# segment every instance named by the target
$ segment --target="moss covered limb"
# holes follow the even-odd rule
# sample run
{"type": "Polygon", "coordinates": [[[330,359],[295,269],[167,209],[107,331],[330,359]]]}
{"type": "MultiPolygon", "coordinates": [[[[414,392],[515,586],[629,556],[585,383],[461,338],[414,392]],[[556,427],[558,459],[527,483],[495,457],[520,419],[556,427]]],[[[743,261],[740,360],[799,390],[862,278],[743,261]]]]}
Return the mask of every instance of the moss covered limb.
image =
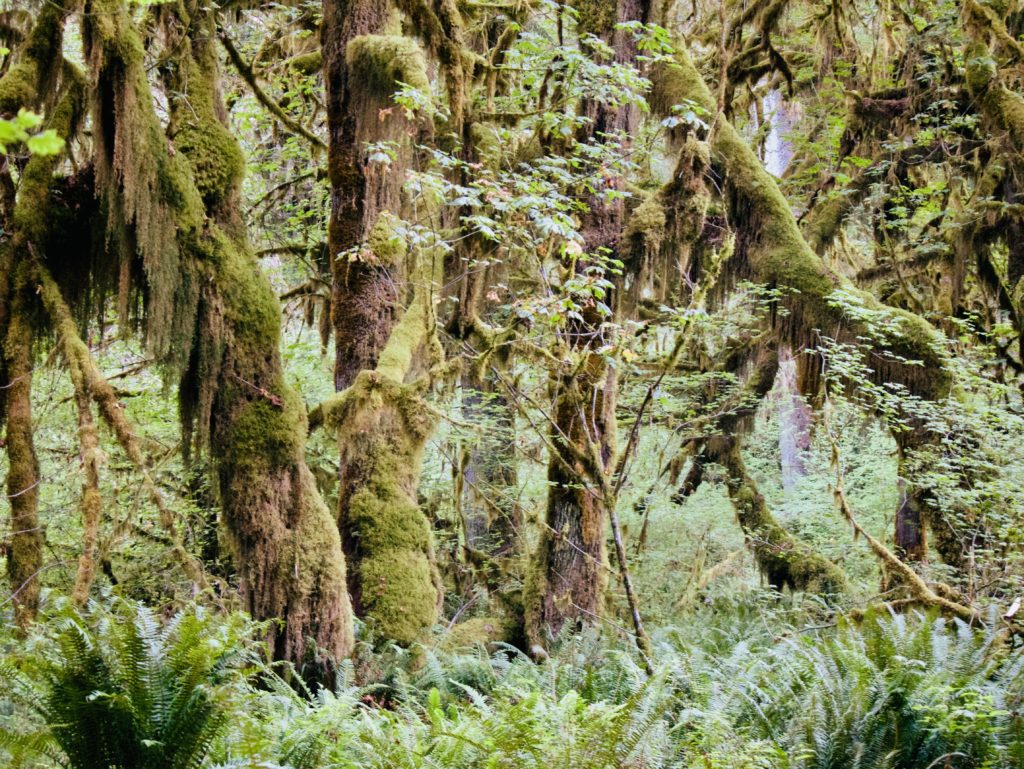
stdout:
{"type": "Polygon", "coordinates": [[[9,465],[5,494],[10,506],[10,522],[11,532],[6,562],[16,626],[24,630],[34,620],[38,607],[44,538],[38,514],[40,474],[35,448],[32,412],[33,338],[32,316],[33,300],[27,263],[22,261],[14,267],[10,305],[6,337],[2,341],[6,381],[0,382],[6,391],[6,421],[5,442],[9,465]]]}
{"type": "Polygon", "coordinates": [[[721,435],[709,438],[706,448],[707,458],[723,467],[728,474],[727,487],[741,527],[758,564],[759,569],[769,584],[778,589],[788,588],[830,595],[843,592],[846,587],[845,575],[839,567],[824,557],[798,542],[775,520],[753,478],[749,475],[742,457],[740,440],[734,435],[721,435]]]}
{"type": "Polygon", "coordinates": [[[960,601],[955,590],[944,584],[929,584],[907,563],[861,526],[845,494],[844,477],[841,469],[839,441],[831,425],[831,404],[826,400],[823,420],[830,443],[832,464],[835,472],[835,482],[833,486],[833,495],[837,507],[857,535],[863,537],[886,571],[897,577],[900,583],[909,586],[915,600],[925,605],[934,607],[970,623],[983,621],[982,613],[960,601]]]}
{"type": "MultiPolygon", "coordinates": [[[[830,272],[804,239],[790,208],[772,176],[764,168],[751,147],[722,115],[717,116],[710,139],[713,169],[724,181],[724,193],[737,239],[733,255],[724,266],[723,284],[742,279],[782,289],[786,295],[781,301],[789,312],[775,316],[775,330],[780,341],[788,344],[797,352],[816,346],[816,328],[852,341],[864,333],[858,320],[845,317],[841,309],[830,306],[829,298],[838,288],[855,294],[868,309],[881,307],[871,296],[857,291],[840,276],[830,272]]],[[[900,332],[887,349],[880,349],[874,374],[879,381],[900,382],[922,397],[937,397],[946,393],[949,387],[938,332],[919,316],[897,310],[887,309],[900,319],[900,332]],[[899,357],[924,362],[924,366],[903,364],[899,357]]],[[[661,69],[657,76],[661,97],[668,103],[696,102],[714,115],[717,103],[684,50],[678,51],[675,65],[661,69]]],[[[809,355],[801,355],[800,386],[805,395],[815,393],[820,385],[819,368],[809,355]]]]}
{"type": "MultiPolygon", "coordinates": [[[[55,329],[70,372],[80,411],[79,424],[87,481],[82,500],[83,516],[88,517],[98,515],[99,493],[91,474],[98,472],[99,447],[94,428],[81,412],[88,412],[87,404],[79,402],[84,393],[96,402],[100,415],[111,429],[118,443],[141,477],[144,489],[158,512],[161,524],[170,537],[173,554],[190,580],[201,587],[209,587],[201,566],[186,551],[180,536],[174,511],[169,508],[158,486],[149,473],[139,439],[124,413],[117,395],[94,361],[88,347],[80,336],[76,322],[57,285],[45,267],[35,264],[32,276],[38,286],[43,305],[55,329]]],[[[93,562],[82,577],[82,589],[88,591],[84,580],[96,569],[93,562]]],[[[76,598],[80,582],[76,579],[76,598]]]]}
{"type": "Polygon", "coordinates": [[[72,591],[72,600],[80,607],[87,602],[98,566],[99,536],[102,513],[102,498],[99,485],[100,477],[99,472],[102,456],[97,429],[92,415],[90,393],[76,382],[75,391],[80,455],[84,476],[80,505],[83,526],[82,547],[72,591]]]}
{"type": "Polygon", "coordinates": [[[326,145],[322,139],[309,131],[306,127],[297,122],[282,109],[280,105],[268,96],[261,87],[254,71],[245,61],[229,37],[222,29],[218,29],[218,36],[233,65],[258,100],[286,129],[306,139],[315,150],[326,150],[326,145]]]}

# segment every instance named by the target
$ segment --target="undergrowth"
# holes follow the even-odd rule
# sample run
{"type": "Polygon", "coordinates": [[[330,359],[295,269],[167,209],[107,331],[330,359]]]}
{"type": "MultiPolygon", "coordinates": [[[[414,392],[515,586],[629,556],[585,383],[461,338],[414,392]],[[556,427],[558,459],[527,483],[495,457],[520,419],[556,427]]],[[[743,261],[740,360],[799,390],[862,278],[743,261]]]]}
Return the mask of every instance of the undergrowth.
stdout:
{"type": "Polygon", "coordinates": [[[371,652],[368,645],[342,666],[335,689],[306,690],[287,669],[261,662],[257,627],[239,615],[222,617],[193,607],[163,621],[143,606],[125,602],[86,611],[59,610],[29,641],[5,655],[0,703],[0,742],[7,767],[64,766],[80,769],[152,767],[453,769],[722,767],[835,768],[1024,767],[1024,733],[1020,718],[1024,656],[993,627],[970,627],[933,616],[876,614],[813,625],[807,612],[758,597],[695,610],[686,626],[657,633],[655,675],[646,676],[626,639],[594,633],[565,637],[552,657],[536,662],[506,645],[451,650],[428,646],[371,652]]]}

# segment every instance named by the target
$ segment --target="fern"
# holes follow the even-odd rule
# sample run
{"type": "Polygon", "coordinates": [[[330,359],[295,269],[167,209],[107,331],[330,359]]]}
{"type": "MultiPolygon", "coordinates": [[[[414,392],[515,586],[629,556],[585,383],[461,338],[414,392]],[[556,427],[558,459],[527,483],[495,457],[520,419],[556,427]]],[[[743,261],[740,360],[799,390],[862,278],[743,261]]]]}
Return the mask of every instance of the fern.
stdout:
{"type": "Polygon", "coordinates": [[[32,649],[5,668],[5,675],[15,680],[15,700],[24,708],[34,713],[46,728],[37,732],[3,733],[0,742],[13,753],[34,753],[58,759],[73,769],[198,769],[227,724],[228,708],[233,695],[244,687],[244,670],[261,659],[251,639],[257,629],[243,617],[214,618],[198,608],[181,614],[164,626],[147,607],[119,600],[110,611],[94,605],[87,614],[68,609],[43,628],[32,649]]]}

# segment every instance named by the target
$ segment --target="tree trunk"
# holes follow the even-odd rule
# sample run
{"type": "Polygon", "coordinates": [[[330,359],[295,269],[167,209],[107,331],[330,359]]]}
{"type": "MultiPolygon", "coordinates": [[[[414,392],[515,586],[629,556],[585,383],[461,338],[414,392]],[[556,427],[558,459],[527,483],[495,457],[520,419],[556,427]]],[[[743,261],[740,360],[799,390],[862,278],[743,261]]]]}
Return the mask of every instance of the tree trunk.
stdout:
{"type": "MultiPolygon", "coordinates": [[[[543,527],[524,588],[525,630],[531,646],[547,647],[570,621],[581,627],[600,618],[609,569],[605,541],[605,524],[610,514],[596,477],[608,473],[616,438],[615,410],[617,378],[598,351],[608,340],[601,327],[605,320],[593,307],[583,306],[580,321],[569,321],[562,340],[576,361],[570,370],[558,370],[551,373],[551,388],[555,395],[550,441],[547,503],[543,527]]],[[[637,53],[632,34],[618,24],[646,20],[650,10],[645,2],[634,0],[602,0],[578,8],[578,33],[598,35],[610,44],[616,63],[634,63],[637,53]]],[[[588,195],[588,210],[581,225],[584,252],[591,253],[608,248],[614,257],[619,251],[626,232],[627,216],[622,198],[607,203],[597,195],[588,195]]],[[[633,104],[614,105],[587,99],[579,111],[591,119],[576,138],[579,142],[621,131],[627,142],[632,137],[638,118],[638,108],[633,104]]]]}
{"type": "Polygon", "coordinates": [[[334,387],[338,392],[352,384],[360,371],[374,369],[400,311],[403,264],[377,262],[351,250],[368,240],[380,213],[401,214],[401,187],[411,151],[408,133],[414,128],[394,106],[391,95],[399,88],[398,81],[419,85],[426,75],[412,70],[422,66],[422,58],[413,41],[402,37],[393,9],[387,0],[325,0],[321,35],[328,122],[328,174],[331,185],[331,209],[327,236],[332,268],[331,314],[335,340],[334,387]],[[368,161],[367,143],[398,141],[397,156],[388,164],[368,161]]]}
{"type": "Polygon", "coordinates": [[[188,8],[197,18],[169,19],[170,26],[191,21],[190,35],[180,41],[177,99],[172,100],[171,120],[176,143],[191,165],[210,215],[220,227],[203,250],[200,268],[207,277],[200,303],[200,329],[209,333],[199,341],[198,358],[210,362],[218,377],[200,385],[200,403],[204,386],[216,385],[209,415],[211,454],[215,459],[221,505],[230,532],[248,610],[257,618],[281,618],[282,630],[272,629],[270,641],[275,657],[295,661],[309,678],[330,677],[333,664],[352,650],[351,606],[345,590],[346,570],[336,526],[305,462],[306,419],[304,403],[285,382],[280,353],[280,307],[269,281],[263,276],[247,242],[238,205],[242,166],[217,178],[210,171],[226,161],[211,153],[234,154],[241,158],[240,147],[225,126],[225,112],[219,96],[219,71],[212,17],[195,5],[188,8]]]}
{"type": "Polygon", "coordinates": [[[593,472],[579,457],[589,455],[593,446],[599,446],[602,460],[610,461],[615,433],[614,400],[615,379],[609,376],[604,360],[599,354],[587,351],[587,343],[597,335],[580,333],[583,360],[577,370],[564,372],[556,378],[556,395],[550,441],[554,455],[549,460],[547,505],[537,547],[527,575],[524,598],[526,635],[531,646],[548,647],[568,623],[577,628],[594,623],[600,616],[609,572],[605,540],[607,513],[598,489],[586,480],[593,472]]]}
{"type": "Polygon", "coordinates": [[[443,591],[436,565],[431,527],[418,505],[417,496],[424,446],[436,426],[433,414],[420,397],[417,385],[405,383],[418,349],[431,338],[436,320],[433,312],[440,275],[423,269],[414,301],[394,329],[375,369],[360,372],[353,384],[320,406],[324,422],[337,434],[340,455],[339,520],[346,555],[350,559],[349,588],[357,614],[365,619],[378,640],[410,645],[423,639],[439,617],[443,591]]]}
{"type": "Polygon", "coordinates": [[[7,553],[7,565],[16,625],[24,631],[36,617],[40,593],[39,576],[42,566],[43,535],[38,515],[39,486],[40,482],[39,467],[34,445],[31,396],[34,361],[32,354],[33,331],[30,321],[32,292],[28,277],[28,264],[15,268],[6,337],[3,348],[6,377],[0,384],[6,391],[6,431],[5,440],[9,463],[6,491],[9,504],[11,533],[7,553]]]}
{"type": "Polygon", "coordinates": [[[801,395],[797,383],[796,361],[788,347],[781,346],[779,352],[779,369],[775,384],[775,391],[777,399],[776,410],[779,423],[779,444],[782,484],[784,491],[792,491],[799,480],[806,476],[805,456],[810,447],[812,418],[811,409],[801,395]]]}
{"type": "Polygon", "coordinates": [[[459,494],[469,559],[482,573],[484,582],[492,593],[503,594],[509,569],[514,569],[520,555],[522,510],[514,495],[518,484],[515,448],[515,417],[507,398],[496,391],[490,379],[481,380],[471,375],[464,375],[462,385],[461,415],[465,421],[482,425],[482,433],[469,438],[461,448],[459,494]]]}

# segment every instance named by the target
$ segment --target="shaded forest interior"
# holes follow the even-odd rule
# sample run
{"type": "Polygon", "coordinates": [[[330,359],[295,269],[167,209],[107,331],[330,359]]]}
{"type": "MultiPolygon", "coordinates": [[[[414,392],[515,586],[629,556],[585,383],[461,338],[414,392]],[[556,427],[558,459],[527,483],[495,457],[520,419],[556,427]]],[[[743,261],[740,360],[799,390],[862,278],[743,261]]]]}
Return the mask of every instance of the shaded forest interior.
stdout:
{"type": "Polygon", "coordinates": [[[1024,668],[1018,612],[1024,591],[1024,129],[1024,4],[1017,0],[163,0],[0,0],[0,562],[0,760],[17,767],[326,767],[331,766],[1024,767],[1024,668]]]}

